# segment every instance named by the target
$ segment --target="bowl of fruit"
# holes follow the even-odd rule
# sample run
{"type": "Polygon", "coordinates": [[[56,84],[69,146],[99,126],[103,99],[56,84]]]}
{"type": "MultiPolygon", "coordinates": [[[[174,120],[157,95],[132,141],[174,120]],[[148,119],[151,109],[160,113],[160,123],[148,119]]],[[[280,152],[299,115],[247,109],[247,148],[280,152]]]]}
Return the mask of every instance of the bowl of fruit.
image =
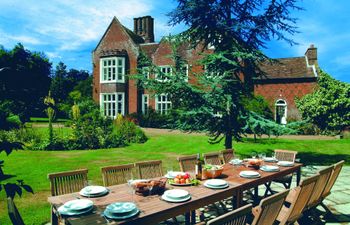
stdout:
{"type": "Polygon", "coordinates": [[[186,172],[184,173],[177,174],[175,178],[169,179],[168,180],[169,184],[176,186],[186,186],[195,185],[199,182],[195,179],[191,178],[190,174],[186,172]]]}
{"type": "Polygon", "coordinates": [[[253,167],[255,169],[259,169],[262,163],[262,160],[258,159],[249,159],[248,162],[248,166],[253,167]]]}
{"type": "Polygon", "coordinates": [[[216,178],[220,176],[222,174],[223,170],[223,166],[219,165],[214,165],[206,164],[205,166],[204,164],[203,170],[204,176],[207,178],[216,178]]]}

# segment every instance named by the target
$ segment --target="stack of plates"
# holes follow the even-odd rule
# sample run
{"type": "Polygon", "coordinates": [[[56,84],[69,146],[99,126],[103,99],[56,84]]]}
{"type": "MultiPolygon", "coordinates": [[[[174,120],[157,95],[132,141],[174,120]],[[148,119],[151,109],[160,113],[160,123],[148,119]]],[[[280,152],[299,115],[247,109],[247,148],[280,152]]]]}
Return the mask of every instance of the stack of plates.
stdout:
{"type": "Polygon", "coordinates": [[[171,202],[183,202],[188,200],[191,199],[191,195],[186,190],[178,189],[171,189],[173,190],[168,190],[164,192],[164,193],[161,197],[163,200],[171,202]]]}
{"type": "Polygon", "coordinates": [[[99,197],[107,194],[108,193],[108,189],[102,186],[86,186],[88,187],[84,187],[79,193],[81,195],[87,197],[99,197]]]}
{"type": "Polygon", "coordinates": [[[258,172],[254,171],[241,171],[239,175],[242,177],[247,178],[259,178],[260,176],[260,174],[258,172]]]}
{"type": "Polygon", "coordinates": [[[169,172],[164,176],[169,179],[175,178],[177,175],[183,175],[186,173],[182,172],[172,171],[174,172],[169,172]]]}
{"type": "Polygon", "coordinates": [[[275,172],[279,171],[279,167],[278,166],[268,165],[264,165],[260,167],[260,170],[267,172],[275,172]]]}
{"type": "Polygon", "coordinates": [[[60,215],[64,215],[68,216],[77,215],[83,214],[89,212],[93,209],[93,203],[91,200],[85,199],[77,199],[75,200],[69,201],[67,202],[63,205],[58,208],[58,213],[59,211],[60,215]]]}
{"type": "Polygon", "coordinates": [[[214,189],[218,189],[227,188],[229,186],[227,182],[225,180],[219,179],[209,179],[211,180],[207,180],[204,184],[204,186],[210,188],[214,189]]]}
{"type": "Polygon", "coordinates": [[[265,157],[262,159],[266,162],[277,162],[278,160],[276,158],[272,157],[265,157]]]}
{"type": "Polygon", "coordinates": [[[294,162],[288,161],[279,161],[277,164],[277,165],[286,167],[290,167],[294,165],[294,162]]]}
{"type": "Polygon", "coordinates": [[[234,159],[232,160],[228,163],[235,165],[241,165],[243,162],[243,160],[238,159],[234,159]]]}
{"type": "Polygon", "coordinates": [[[115,202],[117,203],[113,203],[107,206],[104,212],[104,216],[105,216],[112,219],[126,219],[132,217],[136,215],[140,212],[139,210],[134,203],[130,202],[115,202]]]}

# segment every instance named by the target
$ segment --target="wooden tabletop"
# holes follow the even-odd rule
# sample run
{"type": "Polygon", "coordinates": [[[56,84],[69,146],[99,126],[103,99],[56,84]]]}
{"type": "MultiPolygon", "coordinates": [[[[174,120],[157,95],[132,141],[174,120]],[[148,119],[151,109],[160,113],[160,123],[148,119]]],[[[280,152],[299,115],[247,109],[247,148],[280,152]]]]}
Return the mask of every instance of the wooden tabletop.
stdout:
{"type": "MultiPolygon", "coordinates": [[[[173,189],[178,188],[186,190],[190,193],[192,198],[188,201],[181,203],[172,203],[161,200],[160,196],[154,195],[145,197],[131,194],[131,189],[127,184],[117,185],[109,187],[110,193],[106,196],[95,198],[90,198],[95,204],[93,212],[85,215],[68,217],[65,219],[69,224],[74,225],[83,224],[87,225],[92,224],[154,224],[179,215],[184,214],[199,208],[235,195],[238,191],[242,191],[265,183],[279,177],[295,172],[300,171],[301,164],[296,164],[292,167],[280,167],[280,172],[266,172],[259,170],[257,171],[261,174],[261,178],[249,179],[240,177],[239,172],[246,170],[255,170],[244,166],[235,166],[228,164],[224,165],[224,170],[221,178],[229,182],[229,188],[215,190],[204,187],[202,184],[197,186],[184,186],[178,187],[167,185],[167,189],[173,189]],[[106,220],[102,214],[106,206],[112,203],[117,202],[131,201],[134,200],[141,212],[137,217],[127,220],[120,221],[106,220]]],[[[49,197],[48,200],[56,209],[66,202],[78,198],[85,198],[76,193],[71,194],[49,197]]]]}

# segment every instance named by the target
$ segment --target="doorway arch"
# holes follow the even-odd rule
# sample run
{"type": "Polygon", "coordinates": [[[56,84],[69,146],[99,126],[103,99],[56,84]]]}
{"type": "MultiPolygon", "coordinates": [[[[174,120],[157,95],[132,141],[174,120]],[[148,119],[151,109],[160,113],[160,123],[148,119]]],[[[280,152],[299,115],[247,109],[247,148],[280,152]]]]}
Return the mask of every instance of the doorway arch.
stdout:
{"type": "Polygon", "coordinates": [[[275,119],[276,123],[281,124],[287,124],[287,103],[286,101],[282,99],[278,99],[275,104],[275,119]]]}

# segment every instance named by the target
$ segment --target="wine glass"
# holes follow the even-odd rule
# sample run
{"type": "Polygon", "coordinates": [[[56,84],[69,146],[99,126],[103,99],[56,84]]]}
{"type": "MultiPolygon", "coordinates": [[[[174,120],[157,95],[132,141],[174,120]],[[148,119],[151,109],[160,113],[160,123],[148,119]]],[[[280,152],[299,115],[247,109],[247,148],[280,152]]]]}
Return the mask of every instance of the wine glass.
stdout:
{"type": "Polygon", "coordinates": [[[134,183],[135,180],[133,179],[133,175],[131,175],[129,180],[127,182],[128,185],[130,190],[131,196],[131,201],[134,202],[134,196],[135,192],[134,183]]]}
{"type": "Polygon", "coordinates": [[[251,154],[251,156],[254,160],[256,158],[257,154],[254,150],[251,154]]]}
{"type": "Polygon", "coordinates": [[[92,186],[92,180],[86,180],[84,183],[84,191],[86,195],[86,197],[90,198],[90,192],[92,191],[90,186],[92,186]]]}
{"type": "Polygon", "coordinates": [[[216,170],[217,169],[212,168],[210,171],[211,175],[211,179],[214,179],[215,178],[216,170]]]}

